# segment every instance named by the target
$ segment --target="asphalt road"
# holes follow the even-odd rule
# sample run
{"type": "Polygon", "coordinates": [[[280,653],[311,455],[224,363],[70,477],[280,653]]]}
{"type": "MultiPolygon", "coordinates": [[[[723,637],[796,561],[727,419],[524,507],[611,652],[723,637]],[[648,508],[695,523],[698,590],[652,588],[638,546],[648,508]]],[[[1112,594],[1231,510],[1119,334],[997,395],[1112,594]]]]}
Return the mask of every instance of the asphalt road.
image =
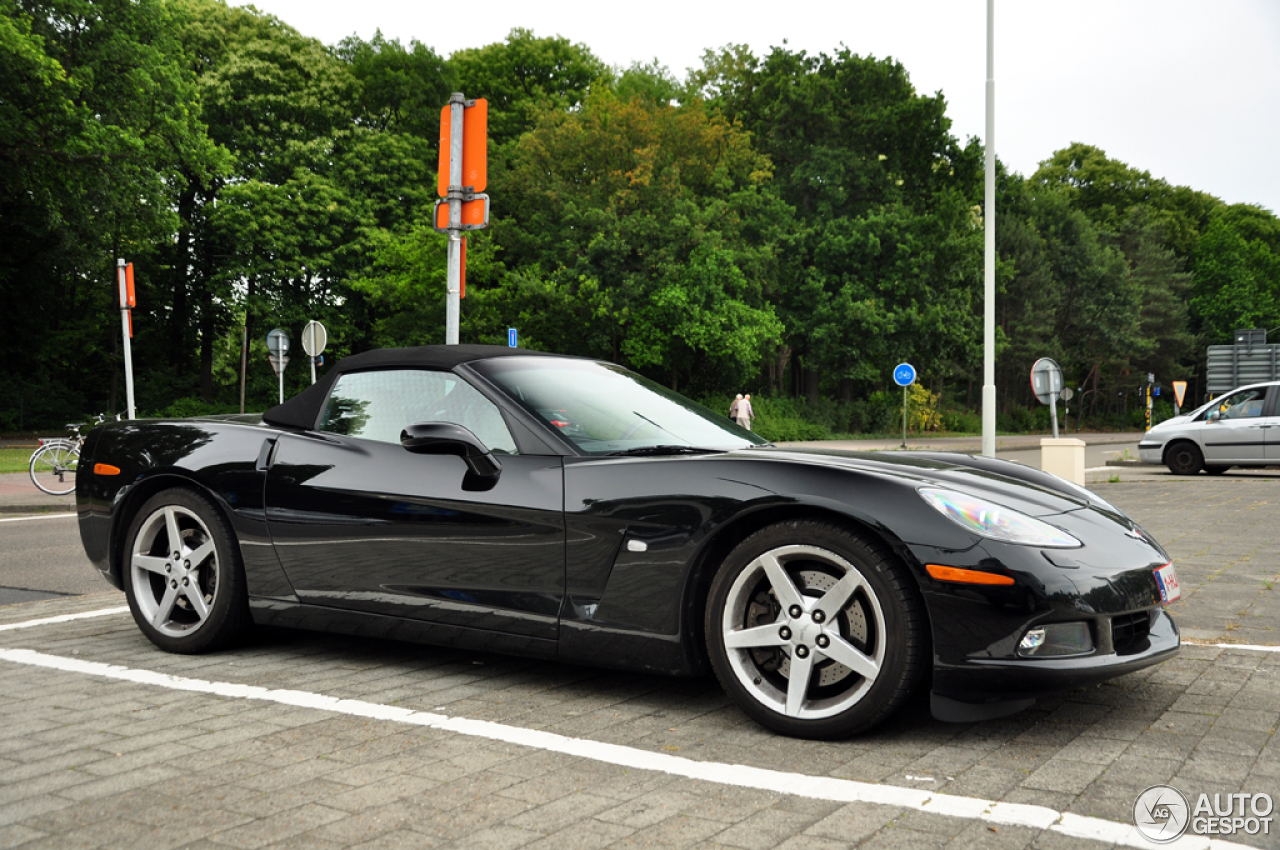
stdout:
{"type": "Polygon", "coordinates": [[[99,575],[85,555],[80,541],[74,514],[66,513],[24,518],[0,518],[0,605],[110,590],[109,586],[99,575]]]}

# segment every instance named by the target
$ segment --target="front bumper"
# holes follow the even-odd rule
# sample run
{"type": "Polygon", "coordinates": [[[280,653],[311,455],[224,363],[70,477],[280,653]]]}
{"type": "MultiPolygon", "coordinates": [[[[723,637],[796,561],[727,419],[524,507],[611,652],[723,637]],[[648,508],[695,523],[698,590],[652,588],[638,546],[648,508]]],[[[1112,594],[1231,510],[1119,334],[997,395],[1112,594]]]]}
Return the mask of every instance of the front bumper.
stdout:
{"type": "Polygon", "coordinates": [[[1163,458],[1164,442],[1144,441],[1138,445],[1138,452],[1140,460],[1145,463],[1159,465],[1163,463],[1163,458]]]}
{"type": "Polygon", "coordinates": [[[920,583],[933,633],[933,694],[939,719],[979,719],[981,712],[968,717],[964,711],[938,711],[939,704],[991,707],[990,717],[1028,706],[1035,697],[1121,676],[1164,661],[1177,653],[1180,643],[1178,628],[1163,606],[1154,570],[1170,560],[1161,548],[1126,519],[1101,510],[1089,509],[1043,518],[1086,543],[1082,548],[1046,550],[985,540],[962,552],[911,546],[911,553],[923,574],[920,583]],[[1051,623],[1086,623],[1093,647],[1077,655],[1058,657],[1022,657],[1017,647],[1028,630],[1051,623]],[[922,568],[929,563],[1003,574],[1014,579],[1013,585],[980,585],[935,581],[922,568]]]}
{"type": "MultiPolygon", "coordinates": [[[[1175,656],[1180,648],[1179,631],[1171,616],[1162,608],[1146,612],[1151,619],[1148,635],[1135,647],[1129,647],[1123,655],[1099,645],[1094,654],[1064,658],[973,659],[965,665],[935,668],[933,692],[960,702],[991,702],[1016,701],[1108,680],[1149,667],[1175,656]]],[[[1112,617],[1097,621],[1104,642],[1110,630],[1112,617]]]]}

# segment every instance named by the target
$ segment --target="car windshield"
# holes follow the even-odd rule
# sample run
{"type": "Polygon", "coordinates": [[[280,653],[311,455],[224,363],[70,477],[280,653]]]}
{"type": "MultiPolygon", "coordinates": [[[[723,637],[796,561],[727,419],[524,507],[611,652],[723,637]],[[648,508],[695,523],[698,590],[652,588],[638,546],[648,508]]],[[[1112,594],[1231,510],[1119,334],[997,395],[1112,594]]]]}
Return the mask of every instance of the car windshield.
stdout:
{"type": "Polygon", "coordinates": [[[765,444],[765,440],[720,415],[652,381],[613,364],[557,358],[509,357],[470,364],[479,372],[531,412],[544,420],[562,437],[584,453],[607,454],[658,448],[689,448],[727,450],[765,444]]]}

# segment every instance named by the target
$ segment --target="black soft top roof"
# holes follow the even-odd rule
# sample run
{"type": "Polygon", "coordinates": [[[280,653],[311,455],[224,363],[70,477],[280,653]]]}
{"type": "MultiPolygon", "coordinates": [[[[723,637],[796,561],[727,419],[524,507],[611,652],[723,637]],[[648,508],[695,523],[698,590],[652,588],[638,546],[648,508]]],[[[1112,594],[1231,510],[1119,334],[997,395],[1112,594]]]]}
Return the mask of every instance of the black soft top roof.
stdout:
{"type": "Polygon", "coordinates": [[[271,425],[303,429],[310,429],[314,427],[332,385],[341,374],[376,369],[415,368],[421,369],[450,370],[460,364],[478,360],[517,355],[558,356],[524,349],[492,345],[433,345],[405,348],[378,349],[348,356],[340,360],[313,385],[281,404],[267,410],[263,415],[263,421],[271,425]]]}

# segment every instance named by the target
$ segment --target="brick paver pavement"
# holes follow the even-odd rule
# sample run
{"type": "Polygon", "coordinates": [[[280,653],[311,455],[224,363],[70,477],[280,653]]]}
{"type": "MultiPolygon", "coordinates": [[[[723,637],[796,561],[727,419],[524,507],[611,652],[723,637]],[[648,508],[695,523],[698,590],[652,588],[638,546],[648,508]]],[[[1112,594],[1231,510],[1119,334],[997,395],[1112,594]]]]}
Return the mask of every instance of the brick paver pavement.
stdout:
{"type": "MultiPolygon", "coordinates": [[[[1108,847],[1051,830],[932,813],[908,806],[849,803],[713,782],[440,729],[252,699],[198,693],[0,660],[0,847],[539,847],[1024,847],[1108,847]]],[[[234,651],[199,657],[165,655],[146,642],[126,615],[121,614],[0,632],[0,647],[203,680],[301,691],[548,732],[688,759],[1047,807],[1057,812],[1128,824],[1136,795],[1151,784],[1170,783],[1186,793],[1266,793],[1280,801],[1280,653],[1194,644],[1163,666],[1046,700],[1017,716],[980,724],[949,725],[933,722],[921,697],[871,734],[837,744],[800,741],[769,734],[740,715],[712,680],[676,680],[387,642],[304,633],[270,632],[234,651]]],[[[1200,480],[1188,482],[1099,485],[1100,492],[1136,517],[1175,556],[1186,596],[1174,614],[1199,641],[1278,644],[1274,606],[1279,530],[1271,480],[1200,480]]],[[[0,624],[121,605],[119,593],[0,607],[0,624]]],[[[1232,839],[1251,846],[1280,847],[1276,832],[1232,839]]]]}

